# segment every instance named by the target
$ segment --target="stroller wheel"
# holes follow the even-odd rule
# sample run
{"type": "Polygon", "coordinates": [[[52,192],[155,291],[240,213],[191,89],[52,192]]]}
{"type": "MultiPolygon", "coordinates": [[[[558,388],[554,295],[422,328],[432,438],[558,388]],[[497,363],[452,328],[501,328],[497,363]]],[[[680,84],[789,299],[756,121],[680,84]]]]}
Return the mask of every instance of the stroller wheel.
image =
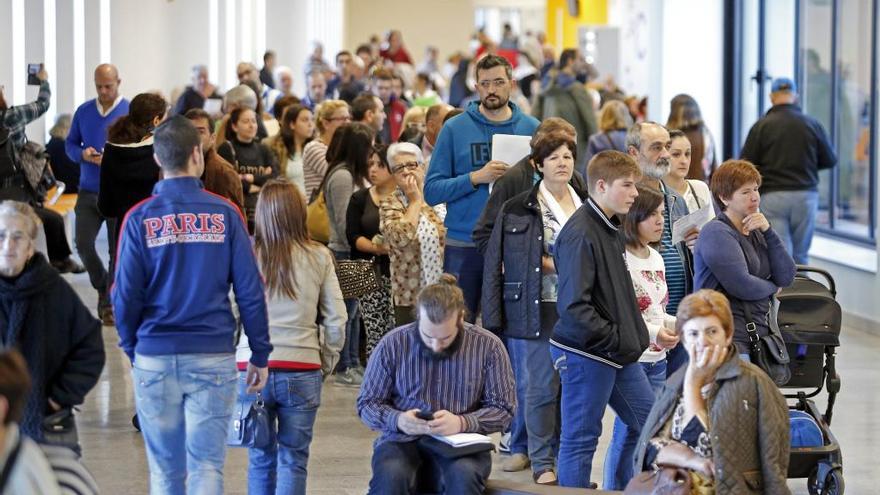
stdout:
{"type": "Polygon", "coordinates": [[[821,490],[818,485],[817,474],[817,470],[814,470],[808,479],[808,490],[811,495],[843,495],[845,486],[844,480],[840,469],[832,469],[827,475],[821,490]]]}
{"type": "Polygon", "coordinates": [[[140,423],[137,414],[134,414],[132,418],[131,422],[134,428],[139,432],[141,431],[140,423]]]}

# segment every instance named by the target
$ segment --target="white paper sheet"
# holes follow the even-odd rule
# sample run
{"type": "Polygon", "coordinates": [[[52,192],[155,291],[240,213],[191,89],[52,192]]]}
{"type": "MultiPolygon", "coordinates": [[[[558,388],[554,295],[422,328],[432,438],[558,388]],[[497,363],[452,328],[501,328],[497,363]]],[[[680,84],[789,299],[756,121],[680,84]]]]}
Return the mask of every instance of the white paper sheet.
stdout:
{"type": "Polygon", "coordinates": [[[515,165],[516,163],[531,152],[531,148],[530,144],[531,136],[512,135],[502,134],[494,134],[492,140],[492,148],[491,159],[503,162],[511,166],[515,165]]]}
{"type": "Polygon", "coordinates": [[[492,443],[491,438],[485,435],[474,433],[460,433],[446,436],[438,435],[430,435],[434,438],[455,447],[459,447],[485,443],[492,443]]]}
{"type": "Polygon", "coordinates": [[[672,226],[672,243],[675,244],[684,241],[686,235],[694,229],[701,230],[703,226],[711,220],[713,211],[711,204],[707,204],[698,210],[683,217],[674,222],[672,226]]]}

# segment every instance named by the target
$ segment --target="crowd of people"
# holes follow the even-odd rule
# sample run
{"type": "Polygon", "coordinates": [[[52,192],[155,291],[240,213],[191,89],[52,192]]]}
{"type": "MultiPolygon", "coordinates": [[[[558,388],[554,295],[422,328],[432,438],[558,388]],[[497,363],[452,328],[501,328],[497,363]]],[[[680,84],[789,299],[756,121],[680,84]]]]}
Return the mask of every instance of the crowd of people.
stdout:
{"type": "MultiPolygon", "coordinates": [[[[490,451],[452,452],[434,438],[462,433],[503,433],[504,471],[531,470],[535,484],[597,488],[591,468],[607,406],[617,415],[602,473],[602,488],[621,491],[636,473],[661,465],[687,468],[698,485],[716,493],[787,492],[787,407],[770,377],[750,360],[750,339],[770,333],[770,306],[777,291],[791,284],[812,232],[802,208],[815,192],[818,170],[836,163],[823,128],[797,108],[796,84],[785,78],[773,83],[774,108],[752,129],[741,158],[722,161],[693,97],[674,97],[666,125],[646,120],[643,106],[597,76],[578,49],[564,49],[557,60],[538,35],[518,39],[509,32],[500,45],[480,34],[474,55],[454,54],[443,71],[433,49],[417,70],[399,31],[336,55],[334,70],[317,42],[304,70],[308,93],[293,95],[293,72],[267,51],[261,71],[246,61],[238,65],[239,85],[221,94],[202,64],[193,67],[192,84],[171,102],[153,92],[123,98],[117,68],[103,63],[93,73],[97,97],[81,104],[48,146],[51,170],[77,188],[74,243],[99,299],[95,318],[60,273],[77,271],[63,231],[34,187],[14,176],[4,177],[0,215],[0,349],[0,367],[20,378],[0,374],[0,456],[12,471],[7,491],[49,483],[38,472],[51,464],[21,459],[46,457],[58,444],[79,451],[72,408],[82,403],[105,366],[101,324],[117,327],[121,349],[131,361],[137,419],[148,457],[151,493],[222,493],[226,442],[248,424],[252,408],[266,409],[269,441],[238,440],[249,448],[248,493],[306,493],[309,446],[325,380],[358,388],[357,415],[376,432],[370,493],[409,493],[417,488],[452,493],[481,493],[491,470],[490,451]],[[497,157],[493,136],[524,136],[530,149],[514,162],[497,157]],[[702,211],[712,221],[677,233],[676,220],[702,211]],[[98,231],[107,223],[109,266],[95,249],[98,231]],[[768,183],[776,204],[772,217],[758,208],[768,183]],[[371,288],[365,292],[347,270],[362,267],[371,288]],[[49,259],[37,250],[40,231],[47,239],[49,259]],[[47,421],[62,426],[63,435],[51,434],[47,421]]],[[[16,161],[25,142],[24,127],[47,110],[50,90],[44,71],[35,103],[8,108],[0,93],[5,151],[16,161]]]]}

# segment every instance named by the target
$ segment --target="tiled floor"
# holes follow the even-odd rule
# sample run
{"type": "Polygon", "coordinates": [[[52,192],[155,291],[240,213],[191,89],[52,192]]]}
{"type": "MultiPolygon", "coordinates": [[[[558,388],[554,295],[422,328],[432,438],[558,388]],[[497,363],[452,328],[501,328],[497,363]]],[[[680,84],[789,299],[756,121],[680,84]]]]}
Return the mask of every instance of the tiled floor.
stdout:
{"type": "MultiPolygon", "coordinates": [[[[104,333],[108,356],[107,365],[99,383],[88,397],[79,416],[79,423],[85,463],[95,475],[105,494],[147,494],[148,473],[142,439],[129,423],[134,409],[128,361],[116,345],[117,339],[114,328],[104,327],[104,333]]],[[[833,429],[843,448],[847,494],[877,494],[876,463],[880,456],[880,366],[876,363],[880,350],[880,336],[844,331],[837,365],[843,380],[843,389],[836,404],[833,429]]],[[[309,464],[309,494],[364,494],[370,477],[371,442],[374,436],[357,418],[354,407],[357,389],[338,387],[329,382],[324,388],[309,464]]],[[[246,494],[246,450],[229,449],[225,472],[227,494],[246,494]]],[[[68,278],[89,307],[95,307],[96,298],[85,274],[68,278]]],[[[500,471],[500,461],[496,459],[493,476],[526,481],[531,478],[528,472],[509,474],[500,471]]],[[[601,478],[602,460],[607,439],[602,439],[593,471],[593,479],[601,478]]],[[[793,493],[806,494],[805,480],[791,480],[793,493]]],[[[611,428],[606,415],[606,432],[611,428]]],[[[824,406],[824,393],[818,402],[824,406]]],[[[839,281],[844,291],[846,281],[839,281]]]]}

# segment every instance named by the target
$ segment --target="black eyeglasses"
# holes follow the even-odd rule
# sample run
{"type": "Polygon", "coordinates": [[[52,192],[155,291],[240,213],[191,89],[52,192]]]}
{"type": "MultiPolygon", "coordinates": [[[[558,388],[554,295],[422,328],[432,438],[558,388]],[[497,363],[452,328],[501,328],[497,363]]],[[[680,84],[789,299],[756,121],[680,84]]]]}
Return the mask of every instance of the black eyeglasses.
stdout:
{"type": "Polygon", "coordinates": [[[413,171],[419,169],[421,165],[417,162],[413,161],[411,162],[407,162],[394,166],[392,170],[393,173],[397,173],[401,172],[405,170],[409,170],[413,171]]]}

